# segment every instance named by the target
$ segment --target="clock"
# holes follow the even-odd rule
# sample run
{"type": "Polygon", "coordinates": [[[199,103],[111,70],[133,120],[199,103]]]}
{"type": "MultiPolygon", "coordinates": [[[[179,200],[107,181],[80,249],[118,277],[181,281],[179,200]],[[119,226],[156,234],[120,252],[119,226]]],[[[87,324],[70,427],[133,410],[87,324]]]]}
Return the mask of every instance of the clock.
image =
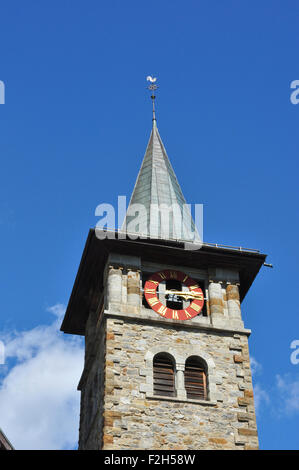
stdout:
{"type": "Polygon", "coordinates": [[[160,315],[165,318],[176,320],[187,320],[193,318],[201,312],[204,304],[204,296],[202,290],[194,280],[184,273],[176,270],[165,270],[152,274],[146,282],[144,288],[144,293],[146,301],[153,310],[160,315]],[[173,289],[169,290],[166,290],[162,293],[176,299],[180,298],[186,300],[192,300],[188,308],[176,310],[168,307],[161,302],[158,297],[158,289],[160,282],[174,280],[188,287],[189,291],[181,291],[173,289]]]}

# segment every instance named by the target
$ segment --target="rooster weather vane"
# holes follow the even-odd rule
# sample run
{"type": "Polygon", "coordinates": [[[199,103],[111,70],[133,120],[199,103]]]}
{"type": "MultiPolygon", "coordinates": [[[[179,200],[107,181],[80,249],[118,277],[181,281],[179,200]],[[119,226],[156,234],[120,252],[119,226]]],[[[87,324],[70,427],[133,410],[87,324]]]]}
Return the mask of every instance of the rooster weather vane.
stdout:
{"type": "Polygon", "coordinates": [[[153,105],[153,119],[155,122],[155,108],[154,101],[156,97],[155,94],[156,89],[157,91],[158,85],[156,85],[157,78],[156,77],[148,76],[147,75],[146,80],[150,82],[150,84],[148,87],[148,89],[152,92],[151,97],[153,105]]]}

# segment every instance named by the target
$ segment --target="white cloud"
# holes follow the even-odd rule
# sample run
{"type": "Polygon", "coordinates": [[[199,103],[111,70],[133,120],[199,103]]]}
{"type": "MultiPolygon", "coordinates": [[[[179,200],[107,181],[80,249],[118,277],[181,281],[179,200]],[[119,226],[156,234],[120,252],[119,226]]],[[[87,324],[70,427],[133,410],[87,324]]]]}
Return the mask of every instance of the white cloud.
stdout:
{"type": "Polygon", "coordinates": [[[5,433],[16,449],[70,449],[77,446],[79,421],[79,393],[76,388],[83,368],[84,351],[81,338],[64,335],[59,330],[63,313],[65,309],[60,303],[47,309],[57,317],[52,324],[39,326],[31,330],[6,334],[2,339],[5,345],[5,355],[8,366],[0,386],[0,423],[5,433]]]}
{"type": "Polygon", "coordinates": [[[59,304],[59,303],[47,308],[47,312],[48,311],[52,313],[61,321],[65,313],[65,309],[66,311],[64,304],[59,304]]]}
{"type": "Polygon", "coordinates": [[[250,359],[250,363],[252,375],[255,375],[261,372],[262,370],[262,366],[255,358],[251,356],[250,359]]]}
{"type": "Polygon", "coordinates": [[[290,375],[284,375],[283,377],[277,374],[276,379],[276,385],[283,403],[284,411],[288,414],[293,414],[299,412],[299,377],[294,378],[290,375]]]}
{"type": "MultiPolygon", "coordinates": [[[[269,396],[265,389],[259,383],[255,383],[253,387],[254,393],[254,397],[255,409],[257,416],[261,411],[263,406],[268,405],[270,401],[269,396]]],[[[253,380],[253,382],[254,382],[257,375],[261,374],[262,370],[262,366],[255,358],[251,356],[250,359],[250,363],[253,380]]]]}
{"type": "Polygon", "coordinates": [[[260,384],[256,384],[253,389],[254,391],[254,396],[255,410],[257,415],[261,412],[262,406],[269,404],[269,396],[267,392],[262,388],[260,384]]]}

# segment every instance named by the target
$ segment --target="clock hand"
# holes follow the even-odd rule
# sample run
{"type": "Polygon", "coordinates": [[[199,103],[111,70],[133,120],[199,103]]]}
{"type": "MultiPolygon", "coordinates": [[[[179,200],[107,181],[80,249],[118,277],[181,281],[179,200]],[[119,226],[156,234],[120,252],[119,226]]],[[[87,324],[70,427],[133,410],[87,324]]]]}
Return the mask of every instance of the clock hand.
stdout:
{"type": "Polygon", "coordinates": [[[194,299],[203,300],[203,295],[200,293],[196,293],[186,292],[171,290],[166,290],[164,293],[165,295],[170,294],[176,295],[180,297],[182,297],[186,300],[190,299],[188,298],[194,299]]]}

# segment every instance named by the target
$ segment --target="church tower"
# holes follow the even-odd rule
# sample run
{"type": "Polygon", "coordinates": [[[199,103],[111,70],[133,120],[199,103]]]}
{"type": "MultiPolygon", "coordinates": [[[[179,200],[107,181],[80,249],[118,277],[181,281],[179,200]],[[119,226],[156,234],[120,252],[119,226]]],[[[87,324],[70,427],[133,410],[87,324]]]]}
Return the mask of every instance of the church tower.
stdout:
{"type": "MultiPolygon", "coordinates": [[[[190,213],[184,210],[186,204],[183,194],[160,137],[154,111],[151,135],[132,195],[122,230],[106,233],[90,229],[61,330],[66,333],[85,335],[85,365],[78,387],[81,392],[79,449],[127,450],[138,449],[172,450],[181,449],[258,449],[258,442],[248,344],[249,330],[244,326],[240,305],[267,256],[257,251],[202,243],[190,213]],[[171,224],[163,217],[162,205],[174,207],[171,224]],[[141,206],[145,209],[140,212],[134,226],[135,209],[141,206]]],[[[155,79],[151,79],[152,100],[154,105],[155,79]]]]}

